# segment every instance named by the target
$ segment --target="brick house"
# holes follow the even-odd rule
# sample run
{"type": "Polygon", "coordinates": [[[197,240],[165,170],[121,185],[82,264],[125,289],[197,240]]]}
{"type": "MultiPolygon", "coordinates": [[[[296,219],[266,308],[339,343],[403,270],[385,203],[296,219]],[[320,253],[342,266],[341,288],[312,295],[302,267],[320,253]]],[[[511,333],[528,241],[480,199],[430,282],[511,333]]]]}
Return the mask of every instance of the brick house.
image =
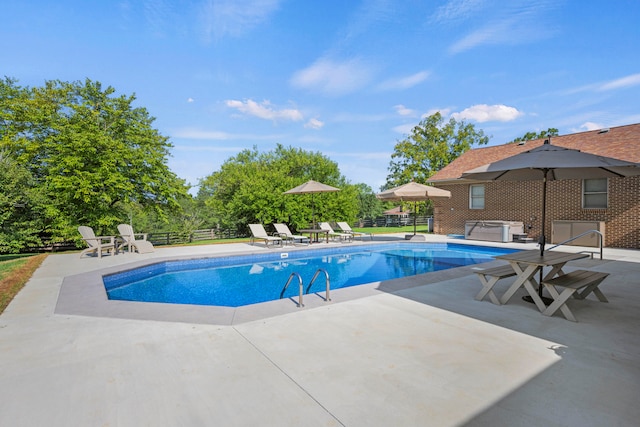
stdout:
{"type": "MultiPolygon", "coordinates": [[[[475,181],[460,179],[463,172],[540,146],[544,141],[540,139],[518,143],[512,143],[469,150],[429,179],[430,184],[451,191],[451,199],[434,201],[434,232],[441,234],[465,234],[465,221],[478,220],[498,220],[522,222],[528,235],[537,241],[541,230],[542,181],[475,181]]],[[[603,233],[605,246],[623,248],[640,249],[640,176],[621,178],[568,180],[548,181],[546,232],[548,242],[557,243],[560,231],[564,227],[586,223],[590,227],[595,224],[603,233]]],[[[640,124],[623,126],[553,137],[551,143],[555,145],[640,164],[640,124]]]]}

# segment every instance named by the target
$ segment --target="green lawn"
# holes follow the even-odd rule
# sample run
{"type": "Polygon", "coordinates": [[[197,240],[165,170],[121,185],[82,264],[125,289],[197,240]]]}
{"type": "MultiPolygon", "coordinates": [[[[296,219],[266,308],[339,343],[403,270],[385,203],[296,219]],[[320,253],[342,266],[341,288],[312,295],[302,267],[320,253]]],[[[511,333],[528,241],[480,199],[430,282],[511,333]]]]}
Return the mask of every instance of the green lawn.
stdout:
{"type": "Polygon", "coordinates": [[[34,272],[40,265],[47,255],[43,254],[39,255],[24,255],[18,256],[12,255],[0,256],[0,313],[2,313],[6,307],[27,282],[34,272]]]}

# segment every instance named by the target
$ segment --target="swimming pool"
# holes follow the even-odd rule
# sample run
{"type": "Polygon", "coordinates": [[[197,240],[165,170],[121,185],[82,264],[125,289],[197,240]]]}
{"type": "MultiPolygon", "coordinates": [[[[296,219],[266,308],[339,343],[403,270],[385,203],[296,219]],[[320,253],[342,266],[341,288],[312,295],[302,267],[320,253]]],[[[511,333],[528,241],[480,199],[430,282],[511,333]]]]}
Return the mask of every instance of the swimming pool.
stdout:
{"type": "MultiPolygon", "coordinates": [[[[492,261],[494,256],[516,251],[511,249],[453,244],[396,243],[359,246],[339,247],[323,249],[198,259],[166,261],[131,270],[103,276],[104,285],[109,299],[116,300],[236,307],[279,299],[283,288],[292,273],[298,273],[306,290],[314,274],[320,269],[325,270],[329,276],[332,290],[374,282],[415,275],[484,262],[492,261]]],[[[324,292],[325,283],[324,276],[314,282],[308,293],[324,292]]],[[[288,298],[298,296],[297,283],[292,283],[282,297],[288,298]]]]}

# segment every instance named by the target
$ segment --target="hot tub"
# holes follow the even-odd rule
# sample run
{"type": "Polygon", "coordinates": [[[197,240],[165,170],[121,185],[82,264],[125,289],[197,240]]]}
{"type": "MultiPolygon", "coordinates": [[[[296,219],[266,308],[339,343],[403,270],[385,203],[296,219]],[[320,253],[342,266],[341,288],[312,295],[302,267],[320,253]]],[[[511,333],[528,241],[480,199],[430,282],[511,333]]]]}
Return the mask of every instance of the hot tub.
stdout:
{"type": "Polygon", "coordinates": [[[465,239],[499,242],[513,242],[513,234],[524,234],[524,226],[523,222],[515,221],[491,220],[473,220],[465,222],[465,239]]]}

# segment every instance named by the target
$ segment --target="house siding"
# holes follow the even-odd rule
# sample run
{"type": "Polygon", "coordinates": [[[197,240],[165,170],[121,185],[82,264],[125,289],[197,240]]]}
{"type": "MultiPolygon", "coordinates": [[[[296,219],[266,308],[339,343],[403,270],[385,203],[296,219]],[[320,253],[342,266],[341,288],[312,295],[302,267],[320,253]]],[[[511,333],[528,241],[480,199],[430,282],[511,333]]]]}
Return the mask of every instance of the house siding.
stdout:
{"type": "MultiPolygon", "coordinates": [[[[632,249],[640,249],[640,177],[609,178],[608,197],[608,209],[582,209],[582,180],[569,180],[549,181],[547,191],[547,207],[546,230],[547,240],[551,241],[552,221],[557,220],[590,221],[603,221],[605,225],[605,246],[632,249]]],[[[438,187],[451,191],[452,198],[434,202],[434,232],[441,234],[464,234],[465,220],[497,220],[520,221],[525,224],[525,232],[537,240],[541,231],[542,181],[493,181],[485,183],[485,209],[469,209],[469,183],[439,184],[438,187]]]]}

